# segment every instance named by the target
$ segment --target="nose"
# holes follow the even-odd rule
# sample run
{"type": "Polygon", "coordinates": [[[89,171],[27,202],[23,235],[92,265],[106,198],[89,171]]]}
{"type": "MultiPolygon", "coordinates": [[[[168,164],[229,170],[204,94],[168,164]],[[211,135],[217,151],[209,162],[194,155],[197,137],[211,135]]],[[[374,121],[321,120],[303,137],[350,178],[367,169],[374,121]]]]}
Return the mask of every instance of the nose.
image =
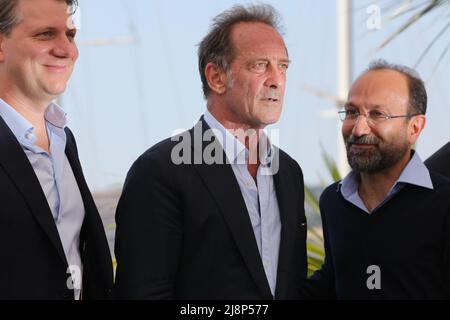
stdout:
{"type": "Polygon", "coordinates": [[[276,65],[270,64],[268,71],[268,76],[266,80],[266,85],[271,88],[273,89],[277,89],[283,86],[285,82],[285,72],[282,70],[276,65]]]}
{"type": "Polygon", "coordinates": [[[352,133],[352,134],[357,137],[369,134],[371,130],[369,124],[368,126],[367,117],[364,115],[359,115],[357,119],[356,118],[353,124],[352,133]]]}
{"type": "Polygon", "coordinates": [[[76,60],[78,56],[78,49],[74,40],[74,39],[70,38],[66,35],[65,34],[55,38],[55,41],[54,46],[52,51],[53,55],[59,58],[69,58],[73,60],[76,60]]]}

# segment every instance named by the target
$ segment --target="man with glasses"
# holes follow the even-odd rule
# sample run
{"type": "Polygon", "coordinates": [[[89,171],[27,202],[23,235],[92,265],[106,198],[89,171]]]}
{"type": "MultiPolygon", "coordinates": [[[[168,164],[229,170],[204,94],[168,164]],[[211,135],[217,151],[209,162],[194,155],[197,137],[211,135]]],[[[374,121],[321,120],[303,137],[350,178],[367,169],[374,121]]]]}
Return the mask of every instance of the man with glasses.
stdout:
{"type": "Polygon", "coordinates": [[[326,255],[324,266],[309,279],[305,292],[311,298],[363,299],[450,299],[450,180],[427,169],[416,152],[412,149],[425,126],[427,97],[423,81],[416,72],[406,67],[379,60],[372,63],[367,71],[358,78],[351,88],[344,110],[339,113],[343,122],[342,131],[346,146],[348,160],[352,170],[343,180],[328,187],[323,193],[320,200],[326,255]]]}

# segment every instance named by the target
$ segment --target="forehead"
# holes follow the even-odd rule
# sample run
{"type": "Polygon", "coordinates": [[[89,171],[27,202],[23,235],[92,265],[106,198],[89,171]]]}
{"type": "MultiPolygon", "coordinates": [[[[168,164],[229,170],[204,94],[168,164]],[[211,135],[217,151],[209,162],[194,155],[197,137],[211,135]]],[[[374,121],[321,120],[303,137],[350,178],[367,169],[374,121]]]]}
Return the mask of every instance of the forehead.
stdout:
{"type": "Polygon", "coordinates": [[[258,22],[241,22],[234,26],[231,32],[231,40],[236,51],[241,53],[266,55],[271,56],[275,55],[280,58],[287,58],[287,54],[285,44],[280,34],[272,27],[266,24],[258,22]]]}
{"type": "Polygon", "coordinates": [[[374,71],[369,71],[359,77],[353,85],[349,93],[348,102],[355,105],[368,108],[376,105],[394,109],[408,105],[409,99],[409,94],[408,81],[405,75],[393,70],[372,70],[374,71]]]}
{"type": "Polygon", "coordinates": [[[66,26],[70,13],[69,7],[64,0],[19,0],[16,9],[16,14],[19,20],[19,24],[33,26],[36,24],[44,24],[66,26]]]}

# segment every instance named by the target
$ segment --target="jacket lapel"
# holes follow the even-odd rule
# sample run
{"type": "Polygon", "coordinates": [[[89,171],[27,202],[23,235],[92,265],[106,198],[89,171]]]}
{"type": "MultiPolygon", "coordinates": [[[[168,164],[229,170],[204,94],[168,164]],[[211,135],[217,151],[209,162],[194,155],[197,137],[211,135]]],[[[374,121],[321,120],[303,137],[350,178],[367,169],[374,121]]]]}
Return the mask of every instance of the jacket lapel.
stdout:
{"type": "Polygon", "coordinates": [[[293,193],[293,190],[297,190],[290,184],[290,174],[286,167],[288,165],[282,155],[278,148],[276,148],[277,155],[274,159],[274,161],[279,161],[279,171],[274,177],[274,183],[280,212],[281,228],[280,247],[277,274],[277,283],[275,295],[276,299],[287,299],[290,263],[289,258],[296,254],[292,245],[295,240],[295,236],[296,228],[300,227],[296,223],[294,214],[298,214],[297,209],[293,205],[299,198],[298,194],[293,193]]]}
{"type": "MultiPolygon", "coordinates": [[[[80,162],[77,154],[76,147],[72,134],[68,128],[65,129],[67,139],[66,140],[66,144],[65,153],[66,155],[74,175],[79,189],[80,191],[85,209],[85,213],[87,216],[89,212],[92,212],[92,204],[95,208],[95,204],[93,203],[91,195],[86,182],[83,175],[80,162]]],[[[96,209],[93,210],[96,211],[96,209]]]]}
{"type": "Polygon", "coordinates": [[[38,179],[24,151],[14,135],[1,117],[0,118],[0,164],[5,170],[10,177],[26,202],[30,210],[47,235],[57,251],[62,260],[63,260],[67,266],[67,262],[57,229],[49,206],[38,179]]]}
{"type": "MultiPolygon", "coordinates": [[[[237,246],[246,265],[264,299],[273,299],[270,289],[263,267],[261,258],[256,243],[255,237],[247,209],[237,181],[230,164],[216,164],[210,165],[203,163],[194,166],[210,191],[226,221],[237,246]]],[[[190,132],[192,139],[201,139],[201,143],[192,141],[192,145],[194,150],[194,158],[201,159],[205,146],[211,143],[217,143],[215,150],[221,150],[223,157],[225,163],[226,159],[225,154],[218,141],[212,142],[206,141],[204,143],[202,138],[194,135],[203,134],[209,127],[202,118],[190,132]]]]}

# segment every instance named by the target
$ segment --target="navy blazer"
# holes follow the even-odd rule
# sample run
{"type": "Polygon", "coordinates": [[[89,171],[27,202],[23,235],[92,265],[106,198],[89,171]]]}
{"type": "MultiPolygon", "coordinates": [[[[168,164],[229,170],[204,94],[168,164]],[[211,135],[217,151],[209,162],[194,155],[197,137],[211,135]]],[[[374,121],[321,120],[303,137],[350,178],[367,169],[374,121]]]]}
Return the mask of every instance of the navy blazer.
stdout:
{"type": "MultiPolygon", "coordinates": [[[[24,151],[14,135],[0,116],[0,274],[0,299],[74,299],[74,292],[66,286],[69,276],[67,272],[68,265],[55,223],[50,209],[37,177],[24,151]]],[[[66,127],[67,142],[65,151],[80,190],[85,209],[85,215],[80,236],[80,249],[83,266],[83,299],[109,299],[112,293],[113,275],[111,257],[103,225],[91,194],[84,178],[74,137],[70,130],[66,127]]]]}
{"type": "MultiPolygon", "coordinates": [[[[151,148],[134,163],[128,174],[116,214],[117,223],[115,252],[118,264],[116,276],[115,293],[117,298],[126,299],[294,299],[299,296],[299,289],[307,275],[306,240],[306,223],[304,207],[303,175],[298,163],[278,148],[279,170],[274,179],[282,226],[275,298],[271,293],[257,246],[248,212],[237,181],[230,164],[174,164],[171,159],[172,149],[178,142],[167,139],[151,148]]],[[[207,146],[211,147],[211,141],[198,143],[190,143],[191,161],[202,155],[207,146]]],[[[188,131],[191,140],[195,132],[203,133],[209,128],[202,119],[195,127],[188,131]]],[[[215,150],[224,150],[217,144],[215,150]]]]}

